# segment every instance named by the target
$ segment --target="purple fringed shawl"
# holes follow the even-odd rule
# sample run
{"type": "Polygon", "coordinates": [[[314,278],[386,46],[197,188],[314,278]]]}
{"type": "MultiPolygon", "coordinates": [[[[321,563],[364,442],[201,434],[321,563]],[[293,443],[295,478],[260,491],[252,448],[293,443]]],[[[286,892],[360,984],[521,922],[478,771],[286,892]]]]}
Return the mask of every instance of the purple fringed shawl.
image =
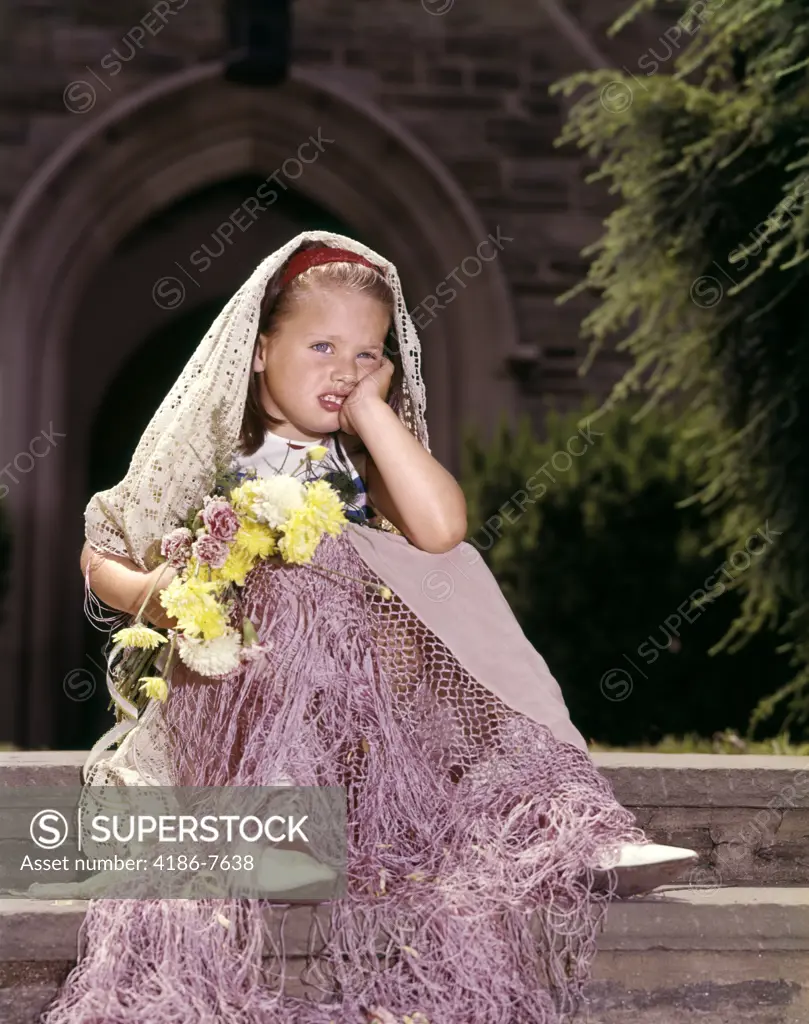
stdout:
{"type": "MultiPolygon", "coordinates": [[[[92,900],[81,929],[82,955],[41,1024],[363,1024],[375,1020],[400,1024],[406,1017],[431,1024],[558,1024],[579,1008],[609,895],[589,890],[600,847],[644,839],[587,754],[583,737],[570,722],[559,687],[522,632],[484,561],[465,543],[443,556],[420,552],[402,537],[352,524],[340,537],[323,539],[311,567],[260,564],[248,577],[243,603],[262,640],[273,640],[272,653],[219,681],[203,681],[179,664],[173,673],[168,701],[158,711],[170,745],[173,780],[184,785],[270,785],[283,776],[304,785],[345,785],[348,799],[348,895],[332,903],[328,931],[303,976],[304,990],[283,983],[293,968],[266,923],[268,903],[262,900],[92,900]],[[318,565],[391,588],[392,599],[354,580],[318,571],[318,565]]],[[[276,905],[270,912],[284,935],[285,910],[276,905]]]]}

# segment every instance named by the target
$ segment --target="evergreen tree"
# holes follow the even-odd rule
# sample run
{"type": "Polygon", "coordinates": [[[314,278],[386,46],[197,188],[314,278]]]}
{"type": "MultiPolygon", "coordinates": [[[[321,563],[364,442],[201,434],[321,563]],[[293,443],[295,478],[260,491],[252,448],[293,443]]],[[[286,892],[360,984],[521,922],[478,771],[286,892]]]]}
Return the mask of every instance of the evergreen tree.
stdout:
{"type": "MultiPolygon", "coordinates": [[[[602,237],[586,254],[593,257],[587,279],[565,297],[592,289],[598,303],[583,325],[591,343],[590,359],[608,338],[632,356],[632,366],[610,397],[607,407],[640,392],[651,406],[667,396],[678,395],[676,426],[699,476],[703,506],[719,523],[718,541],[729,554],[741,549],[758,528],[778,531],[777,539],[736,580],[745,600],[722,645],[733,651],[764,626],[782,624],[793,667],[792,679],[758,706],[752,726],[778,712],[785,727],[809,727],[809,327],[807,236],[809,229],[809,3],[804,0],[741,0],[695,4],[682,16],[682,5],[646,0],[633,6],[610,30],[612,35],[645,9],[672,10],[667,62],[651,59],[652,49],[627,73],[604,70],[576,75],[553,87],[569,96],[579,89],[559,142],[576,144],[600,164],[590,180],[606,180],[617,200],[602,237]]],[[[653,52],[663,54],[662,37],[653,52]]]]}

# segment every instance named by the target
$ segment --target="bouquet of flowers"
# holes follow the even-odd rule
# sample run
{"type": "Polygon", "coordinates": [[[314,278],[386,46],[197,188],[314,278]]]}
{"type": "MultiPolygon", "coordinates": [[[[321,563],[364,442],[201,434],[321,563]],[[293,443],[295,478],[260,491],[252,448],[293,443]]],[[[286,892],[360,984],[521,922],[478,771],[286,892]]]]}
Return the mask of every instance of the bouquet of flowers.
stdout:
{"type": "MultiPolygon", "coordinates": [[[[148,593],[132,624],[114,634],[111,640],[129,650],[135,659],[123,673],[131,696],[135,679],[145,697],[166,701],[169,689],[166,681],[175,651],[181,661],[198,674],[213,677],[225,676],[241,664],[263,655],[272,644],[260,644],[254,625],[244,616],[240,627],[233,626],[233,609],[248,572],[262,559],[276,558],[285,563],[309,565],[323,535],[339,535],[347,523],[340,494],[324,479],[304,481],[293,474],[279,474],[267,478],[226,472],[218,473],[213,493],[204,498],[202,507],[190,513],[185,523],[163,536],[160,548],[162,561],[179,572],[159,594],[159,602],[178,627],[165,633],[146,624],[141,617],[157,582],[148,593]],[[142,675],[159,657],[159,649],[170,640],[168,656],[161,675],[142,675]]],[[[310,449],[304,462],[322,459],[327,450],[323,445],[310,449]]],[[[392,596],[386,587],[379,589],[383,596],[392,596]]]]}

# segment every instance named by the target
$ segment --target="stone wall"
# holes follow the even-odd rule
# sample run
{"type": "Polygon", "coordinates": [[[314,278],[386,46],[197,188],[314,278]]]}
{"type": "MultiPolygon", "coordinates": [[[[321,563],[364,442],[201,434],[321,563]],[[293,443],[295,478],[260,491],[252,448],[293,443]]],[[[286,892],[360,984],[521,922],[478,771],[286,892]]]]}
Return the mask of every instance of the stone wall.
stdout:
{"type": "MultiPolygon", "coordinates": [[[[289,112],[296,144],[321,123],[340,123],[344,137],[299,186],[308,199],[342,219],[359,235],[379,234],[412,287],[407,300],[423,332],[432,436],[444,461],[467,409],[489,429],[496,415],[528,413],[539,428],[545,405],[576,406],[587,392],[603,394],[624,366],[614,353],[604,352],[586,379],[576,373],[584,352],[578,332],[586,301],[559,307],[554,300],[586,272],[580,249],[598,237],[608,205],[604,193],[583,183],[589,163],[578,151],[553,147],[563,119],[562,101],[547,96],[550,82],[590,64],[632,68],[675,18],[645,18],[615,41],[604,38],[614,0],[417,0],[295,0],[292,60],[299,78],[269,95],[228,92],[212,63],[225,55],[223,0],[6,0],[0,8],[0,250],[15,238],[0,275],[3,340],[0,350],[0,467],[26,452],[32,436],[52,425],[65,440],[8,495],[15,537],[12,591],[0,613],[0,657],[9,685],[0,687],[0,737],[29,746],[52,745],[59,723],[77,710],[67,683],[86,667],[77,564],[82,532],[74,530],[86,502],[89,424],[109,381],[100,379],[106,357],[136,351],[143,339],[131,335],[154,308],[142,275],[162,274],[182,236],[175,228],[187,210],[189,167],[210,170],[206,186],[231,186],[220,167],[264,175],[281,165],[291,137],[281,123],[289,112]],[[495,262],[480,266],[473,253],[488,233],[504,240],[495,262]],[[433,290],[452,278],[459,300],[442,313],[433,290]],[[177,81],[196,83],[170,98],[177,81]],[[152,99],[130,113],[148,89],[152,99]]],[[[189,232],[204,241],[218,220],[210,200],[189,232]]],[[[238,252],[244,261],[259,244],[261,227],[238,252]]]]}
{"type": "MultiPolygon", "coordinates": [[[[512,292],[522,348],[508,369],[521,380],[524,408],[538,416],[540,403],[550,395],[566,405],[586,391],[603,392],[623,364],[616,356],[606,352],[585,381],[575,373],[584,351],[577,332],[585,306],[582,302],[559,307],[554,300],[586,270],[579,250],[596,237],[607,206],[603,192],[583,182],[588,164],[577,151],[552,145],[562,123],[561,100],[547,96],[550,82],[587,64],[587,58],[534,0],[355,0],[295,0],[293,60],[299,67],[313,67],[391,114],[427,146],[463,186],[487,227],[513,239],[501,254],[512,292]]],[[[164,0],[150,5],[140,0],[7,0],[0,18],[0,218],[46,156],[89,119],[153,79],[222,54],[222,0],[164,0]]],[[[605,31],[619,5],[598,0],[563,4],[581,32],[610,64],[632,66],[674,16],[644,18],[616,40],[606,40],[605,31]]]]}

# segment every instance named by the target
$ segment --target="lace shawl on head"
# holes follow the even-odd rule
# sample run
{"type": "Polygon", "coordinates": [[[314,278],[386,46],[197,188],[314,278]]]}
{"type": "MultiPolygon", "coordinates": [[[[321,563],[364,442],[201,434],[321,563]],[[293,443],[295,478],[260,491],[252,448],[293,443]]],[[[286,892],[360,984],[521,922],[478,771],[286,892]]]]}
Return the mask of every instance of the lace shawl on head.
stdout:
{"type": "Polygon", "coordinates": [[[394,297],[394,320],[403,372],[401,393],[390,396],[390,403],[409,430],[430,451],[425,414],[426,406],[419,338],[406,308],[396,266],[363,244],[341,234],[319,231],[304,231],[265,259],[233,296],[211,326],[150,421],[138,443],[125,477],[111,488],[94,494],[85,510],[86,538],[96,550],[129,558],[145,570],[158,565],[160,541],[164,533],[181,523],[212,489],[219,465],[226,464],[238,448],[262,301],[269,280],[303,241],[311,240],[357,252],[383,268],[394,297]]]}

